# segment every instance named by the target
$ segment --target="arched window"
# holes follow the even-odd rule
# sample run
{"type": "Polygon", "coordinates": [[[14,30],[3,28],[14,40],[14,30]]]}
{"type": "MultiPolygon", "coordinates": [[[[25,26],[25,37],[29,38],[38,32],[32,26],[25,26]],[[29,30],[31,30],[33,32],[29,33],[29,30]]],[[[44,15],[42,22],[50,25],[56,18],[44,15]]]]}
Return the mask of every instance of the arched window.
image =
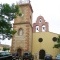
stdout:
{"type": "Polygon", "coordinates": [[[39,26],[36,26],[36,32],[39,32],[39,26]]]}
{"type": "Polygon", "coordinates": [[[46,30],[46,26],[44,24],[42,27],[42,32],[45,32],[46,30]]]}
{"type": "Polygon", "coordinates": [[[41,17],[39,23],[43,22],[42,21],[41,17]]]}
{"type": "Polygon", "coordinates": [[[23,29],[21,27],[18,31],[18,35],[21,36],[23,35],[23,29]]]}

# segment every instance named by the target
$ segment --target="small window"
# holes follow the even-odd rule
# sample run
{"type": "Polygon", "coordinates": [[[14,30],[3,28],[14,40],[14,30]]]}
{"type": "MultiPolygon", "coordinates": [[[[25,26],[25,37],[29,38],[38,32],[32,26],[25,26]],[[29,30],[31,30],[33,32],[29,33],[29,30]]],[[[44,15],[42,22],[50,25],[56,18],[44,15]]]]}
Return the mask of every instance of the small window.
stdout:
{"type": "Polygon", "coordinates": [[[43,31],[45,28],[46,27],[43,27],[43,31]]]}
{"type": "Polygon", "coordinates": [[[42,22],[41,17],[39,22],[41,23],[42,22]]]}
{"type": "Polygon", "coordinates": [[[52,39],[55,43],[57,41],[57,37],[53,37],[52,39]]]}
{"type": "Polygon", "coordinates": [[[38,41],[41,42],[44,40],[41,38],[39,38],[38,41]]]}
{"type": "Polygon", "coordinates": [[[36,32],[39,32],[39,26],[36,26],[36,32]]]}
{"type": "Polygon", "coordinates": [[[30,18],[31,20],[31,15],[30,18]]]}
{"type": "Polygon", "coordinates": [[[46,30],[46,26],[44,24],[42,27],[42,32],[45,32],[46,30]]]}
{"type": "Polygon", "coordinates": [[[22,13],[21,17],[23,17],[25,15],[22,13]]]}
{"type": "Polygon", "coordinates": [[[23,34],[23,29],[21,27],[18,31],[18,35],[22,36],[23,34]]]}
{"type": "Polygon", "coordinates": [[[37,29],[38,31],[38,28],[37,29]]]}

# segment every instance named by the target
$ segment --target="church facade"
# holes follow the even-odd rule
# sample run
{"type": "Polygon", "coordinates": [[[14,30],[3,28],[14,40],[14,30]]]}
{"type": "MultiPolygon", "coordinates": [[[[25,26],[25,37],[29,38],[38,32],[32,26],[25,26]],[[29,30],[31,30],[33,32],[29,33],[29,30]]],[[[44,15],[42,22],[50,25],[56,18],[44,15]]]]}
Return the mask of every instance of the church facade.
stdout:
{"type": "Polygon", "coordinates": [[[36,21],[37,22],[33,24],[33,45],[32,52],[35,57],[36,60],[43,59],[46,54],[51,55],[54,59],[59,52],[59,49],[55,48],[52,47],[54,47],[54,43],[55,45],[57,40],[56,37],[58,37],[58,34],[50,32],[49,31],[49,26],[48,22],[46,22],[44,18],[42,17],[44,16],[38,16],[36,21]]]}
{"type": "Polygon", "coordinates": [[[32,16],[33,10],[29,0],[28,0],[24,2],[20,1],[19,7],[20,5],[20,11],[22,14],[22,16],[17,16],[17,17],[14,21],[13,28],[17,31],[13,37],[12,40],[11,52],[13,53],[17,51],[18,51],[21,56],[24,52],[29,51],[30,52],[35,56],[33,57],[37,60],[40,59],[41,54],[40,56],[41,52],[40,54],[41,51],[44,52],[43,55],[47,54],[45,53],[51,54],[54,58],[56,54],[59,53],[59,50],[54,48],[53,50],[53,45],[56,43],[53,41],[53,37],[58,37],[58,34],[53,33],[49,32],[49,26],[48,22],[45,21],[43,17],[44,16],[38,16],[36,21],[37,22],[33,24],[33,27],[32,24],[32,16]]]}

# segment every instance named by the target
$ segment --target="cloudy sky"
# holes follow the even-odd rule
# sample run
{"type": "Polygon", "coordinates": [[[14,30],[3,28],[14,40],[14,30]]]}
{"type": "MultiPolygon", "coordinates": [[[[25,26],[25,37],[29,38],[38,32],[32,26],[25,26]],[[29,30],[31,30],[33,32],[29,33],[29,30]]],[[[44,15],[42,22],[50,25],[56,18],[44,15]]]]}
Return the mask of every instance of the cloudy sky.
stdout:
{"type": "MultiPolygon", "coordinates": [[[[40,15],[44,17],[44,18],[49,24],[49,31],[52,32],[60,34],[60,0],[30,0],[31,2],[32,7],[34,12],[33,13],[33,23],[35,23],[38,16],[40,16],[40,15]]],[[[14,3],[15,3],[19,1],[20,0],[9,0],[11,1],[7,0],[0,0],[0,3],[11,3],[9,4],[14,3]]],[[[5,41],[5,45],[7,42],[8,41],[5,41]]]]}

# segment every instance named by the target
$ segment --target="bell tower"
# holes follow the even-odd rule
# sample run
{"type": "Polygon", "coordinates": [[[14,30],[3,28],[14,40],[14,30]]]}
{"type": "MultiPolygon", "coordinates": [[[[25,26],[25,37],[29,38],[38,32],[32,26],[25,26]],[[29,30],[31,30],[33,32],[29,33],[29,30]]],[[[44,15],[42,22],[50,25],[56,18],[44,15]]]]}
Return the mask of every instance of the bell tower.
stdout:
{"type": "Polygon", "coordinates": [[[16,20],[15,18],[14,21],[13,28],[17,31],[13,37],[12,39],[12,43],[11,52],[13,52],[17,51],[18,48],[20,48],[20,51],[24,51],[22,52],[26,51],[30,51],[31,53],[32,47],[32,14],[33,12],[32,7],[30,3],[30,0],[20,0],[19,4],[20,10],[20,12],[23,14],[21,16],[17,16],[16,20]]]}

